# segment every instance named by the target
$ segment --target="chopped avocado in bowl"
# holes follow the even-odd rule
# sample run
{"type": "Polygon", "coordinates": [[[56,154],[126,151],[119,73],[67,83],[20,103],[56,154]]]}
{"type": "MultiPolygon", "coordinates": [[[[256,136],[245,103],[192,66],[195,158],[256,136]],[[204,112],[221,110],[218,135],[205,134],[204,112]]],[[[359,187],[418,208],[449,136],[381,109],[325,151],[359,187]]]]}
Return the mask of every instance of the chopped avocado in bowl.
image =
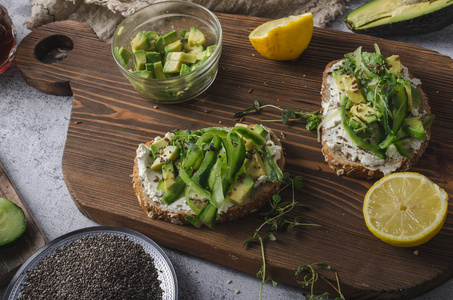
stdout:
{"type": "Polygon", "coordinates": [[[168,104],[180,103],[194,98],[201,94],[212,84],[217,74],[219,60],[222,49],[222,29],[220,23],[214,14],[202,6],[182,1],[166,1],[149,5],[126,18],[118,27],[114,34],[112,42],[112,54],[122,73],[142,97],[153,102],[168,104]]]}

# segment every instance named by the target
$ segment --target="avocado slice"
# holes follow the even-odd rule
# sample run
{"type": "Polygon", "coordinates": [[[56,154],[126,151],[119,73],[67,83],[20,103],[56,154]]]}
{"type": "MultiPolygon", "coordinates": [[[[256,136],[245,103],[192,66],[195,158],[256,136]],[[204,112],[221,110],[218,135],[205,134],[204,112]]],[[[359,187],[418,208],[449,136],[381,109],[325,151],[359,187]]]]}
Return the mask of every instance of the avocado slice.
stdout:
{"type": "Polygon", "coordinates": [[[169,53],[168,53],[166,61],[179,61],[183,63],[190,64],[191,64],[195,63],[197,59],[195,55],[187,54],[189,53],[179,52],[171,52],[169,53]]]}
{"type": "Polygon", "coordinates": [[[23,210],[13,202],[5,198],[0,197],[0,247],[6,246],[11,244],[19,239],[25,233],[27,225],[26,224],[26,217],[23,210]]]}
{"type": "Polygon", "coordinates": [[[132,53],[133,52],[135,52],[139,50],[146,50],[150,47],[150,43],[149,40],[144,31],[139,31],[131,42],[132,53]]]}
{"type": "Polygon", "coordinates": [[[129,61],[132,56],[133,53],[127,49],[123,47],[121,47],[118,51],[118,53],[124,65],[127,66],[127,65],[129,61]]]}
{"type": "Polygon", "coordinates": [[[196,47],[202,45],[204,45],[206,42],[205,36],[201,31],[194,27],[191,27],[190,30],[188,39],[188,43],[190,47],[196,47]]]}
{"type": "Polygon", "coordinates": [[[151,78],[155,78],[154,71],[154,64],[152,63],[146,63],[145,66],[145,70],[149,72],[151,75],[150,79],[151,78]]]}
{"type": "Polygon", "coordinates": [[[266,174],[264,163],[257,149],[252,149],[254,150],[248,151],[248,157],[246,157],[244,165],[245,165],[245,169],[247,174],[254,180],[258,179],[261,176],[266,174]]]}
{"type": "Polygon", "coordinates": [[[449,0],[420,1],[402,0],[373,0],[361,6],[350,13],[346,16],[345,21],[346,25],[354,32],[378,36],[405,35],[421,34],[439,30],[453,23],[453,2],[449,0]]]}
{"type": "Polygon", "coordinates": [[[240,173],[237,177],[235,182],[232,186],[229,192],[226,196],[226,199],[237,205],[241,205],[245,204],[251,193],[253,189],[254,183],[253,179],[245,173],[240,173]]]}
{"type": "Polygon", "coordinates": [[[351,74],[342,78],[342,82],[339,84],[341,85],[348,96],[349,100],[353,103],[366,103],[366,97],[364,89],[360,87],[358,79],[353,75],[351,74]]]}
{"type": "Polygon", "coordinates": [[[174,166],[172,162],[169,162],[162,165],[162,178],[164,183],[165,189],[165,190],[169,190],[171,186],[175,181],[176,173],[175,175],[175,170],[174,166]]]}
{"type": "Polygon", "coordinates": [[[166,78],[166,77],[163,71],[163,66],[161,61],[154,63],[154,74],[156,79],[161,79],[166,78]]]}
{"type": "Polygon", "coordinates": [[[177,32],[174,30],[156,39],[155,46],[156,51],[163,53],[165,52],[165,46],[180,40],[177,32]]]}
{"type": "Polygon", "coordinates": [[[154,51],[155,49],[155,43],[156,41],[160,36],[157,32],[153,31],[148,31],[144,33],[146,34],[145,35],[148,39],[150,46],[146,49],[144,50],[149,51],[154,51]]]}
{"type": "Polygon", "coordinates": [[[146,56],[146,54],[144,50],[139,50],[135,52],[134,53],[134,66],[136,71],[145,70],[145,65],[147,61],[146,56]]]}
{"type": "Polygon", "coordinates": [[[402,127],[404,132],[408,135],[422,141],[426,139],[426,133],[422,122],[419,117],[411,117],[405,119],[402,127]]]}
{"type": "Polygon", "coordinates": [[[181,69],[179,75],[183,75],[190,72],[191,71],[190,67],[186,64],[182,64],[181,67],[181,69]]]}
{"type": "Polygon", "coordinates": [[[377,110],[365,104],[361,103],[355,105],[353,105],[350,111],[353,114],[366,123],[369,124],[376,122],[381,116],[381,113],[377,110]]]}
{"type": "Polygon", "coordinates": [[[196,55],[199,53],[204,52],[206,50],[203,45],[200,45],[196,47],[192,50],[188,52],[189,54],[196,55]]]}
{"type": "Polygon", "coordinates": [[[171,60],[169,60],[167,59],[163,68],[163,72],[167,74],[177,73],[178,76],[179,74],[181,69],[182,63],[181,61],[171,60]]]}
{"type": "Polygon", "coordinates": [[[153,170],[157,170],[161,169],[164,164],[171,161],[175,160],[179,155],[179,149],[177,146],[169,145],[165,147],[164,147],[161,154],[157,157],[151,166],[152,171],[153,170]]]}
{"type": "Polygon", "coordinates": [[[201,66],[202,64],[206,62],[209,57],[205,56],[200,60],[199,60],[195,63],[191,65],[191,70],[194,70],[201,66]]]}
{"type": "Polygon", "coordinates": [[[332,75],[338,88],[343,91],[345,91],[348,96],[349,100],[353,103],[366,103],[366,97],[364,89],[360,87],[359,80],[352,74],[346,74],[342,69],[332,71],[332,75]]]}
{"type": "Polygon", "coordinates": [[[146,59],[147,63],[153,63],[161,61],[161,54],[159,52],[155,52],[153,51],[151,52],[146,52],[146,59]]]}
{"type": "Polygon", "coordinates": [[[153,78],[153,76],[152,72],[151,72],[147,70],[141,70],[137,71],[133,71],[132,74],[139,76],[143,78],[153,78]]]}
{"type": "Polygon", "coordinates": [[[169,145],[169,140],[164,138],[157,141],[156,141],[150,145],[150,149],[155,160],[157,158],[161,150],[162,149],[169,145]]]}
{"type": "Polygon", "coordinates": [[[182,42],[179,40],[176,41],[165,46],[164,49],[165,55],[166,55],[171,52],[178,52],[182,51],[182,42]]]}
{"type": "Polygon", "coordinates": [[[396,77],[403,77],[402,66],[399,55],[393,55],[389,57],[384,59],[387,69],[396,77]]]}
{"type": "Polygon", "coordinates": [[[180,35],[182,40],[184,40],[185,36],[187,32],[187,30],[183,29],[182,28],[179,32],[180,35]]]}

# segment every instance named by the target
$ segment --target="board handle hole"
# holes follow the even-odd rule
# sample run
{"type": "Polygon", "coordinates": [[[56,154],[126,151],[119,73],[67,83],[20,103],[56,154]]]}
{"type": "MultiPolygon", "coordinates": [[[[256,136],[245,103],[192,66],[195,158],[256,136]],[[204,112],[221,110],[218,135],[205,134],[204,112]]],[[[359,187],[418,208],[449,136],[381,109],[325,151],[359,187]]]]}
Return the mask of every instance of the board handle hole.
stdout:
{"type": "Polygon", "coordinates": [[[56,63],[61,61],[68,57],[69,53],[73,49],[74,45],[72,40],[68,37],[63,35],[53,35],[45,38],[36,45],[35,50],[35,55],[37,59],[44,63],[49,64],[56,63]]]}

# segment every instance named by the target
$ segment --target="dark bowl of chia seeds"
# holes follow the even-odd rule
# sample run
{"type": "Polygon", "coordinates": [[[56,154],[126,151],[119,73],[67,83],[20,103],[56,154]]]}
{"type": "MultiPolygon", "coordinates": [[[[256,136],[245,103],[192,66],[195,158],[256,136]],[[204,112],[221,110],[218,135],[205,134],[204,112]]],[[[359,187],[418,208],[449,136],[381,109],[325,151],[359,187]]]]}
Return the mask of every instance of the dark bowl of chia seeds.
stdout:
{"type": "Polygon", "coordinates": [[[178,288],[176,275],[173,267],[167,256],[157,244],[143,234],[127,228],[108,226],[96,226],[72,232],[55,239],[44,246],[29,258],[17,272],[7,288],[5,295],[5,300],[46,299],[75,299],[79,300],[90,299],[139,299],[173,300],[178,298],[178,288]]]}

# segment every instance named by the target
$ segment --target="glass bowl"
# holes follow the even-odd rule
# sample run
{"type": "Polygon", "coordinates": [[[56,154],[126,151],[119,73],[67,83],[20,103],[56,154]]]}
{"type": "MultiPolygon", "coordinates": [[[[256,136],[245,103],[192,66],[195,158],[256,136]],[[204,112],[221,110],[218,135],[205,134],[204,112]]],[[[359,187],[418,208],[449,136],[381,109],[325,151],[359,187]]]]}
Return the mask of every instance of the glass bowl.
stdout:
{"type": "Polygon", "coordinates": [[[213,82],[217,74],[219,60],[222,49],[222,30],[220,22],[211,11],[200,5],[183,1],[165,1],[149,5],[124,19],[114,33],[112,43],[112,54],[122,73],[143,97],[153,102],[168,104],[180,103],[194,98],[203,93],[213,82]],[[174,30],[189,30],[191,26],[200,30],[207,37],[205,46],[216,45],[216,49],[206,62],[194,70],[186,74],[169,78],[157,79],[143,78],[128,71],[132,68],[132,58],[126,66],[122,61],[118,50],[123,47],[131,51],[130,43],[139,31],[156,31],[162,36],[174,30]]]}

